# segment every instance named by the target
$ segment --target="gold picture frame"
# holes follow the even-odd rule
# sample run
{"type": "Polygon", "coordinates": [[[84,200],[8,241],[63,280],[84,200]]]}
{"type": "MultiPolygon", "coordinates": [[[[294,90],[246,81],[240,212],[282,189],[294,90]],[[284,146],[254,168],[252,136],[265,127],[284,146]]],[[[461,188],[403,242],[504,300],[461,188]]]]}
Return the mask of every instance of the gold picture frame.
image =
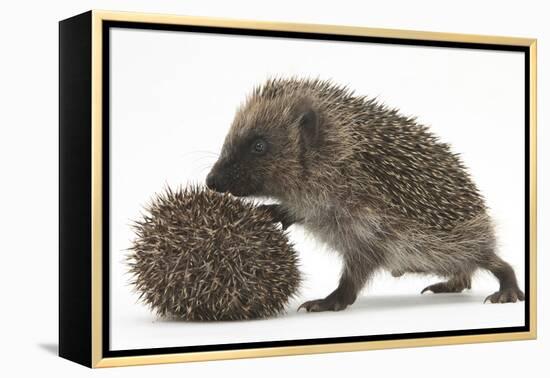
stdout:
{"type": "Polygon", "coordinates": [[[537,43],[536,39],[345,26],[252,21],[169,15],[119,12],[94,10],[60,22],[60,246],[60,356],[90,367],[105,367],[274,356],[470,343],[535,339],[537,334],[536,239],[536,151],[537,43]],[[104,137],[103,128],[105,99],[103,89],[105,81],[104,71],[105,29],[111,23],[125,23],[144,26],[163,25],[168,28],[182,26],[288,33],[386,39],[406,43],[460,44],[478,47],[511,46],[526,53],[527,116],[529,137],[528,214],[529,245],[526,284],[528,288],[528,308],[527,329],[518,332],[466,334],[449,336],[343,342],[339,343],[262,347],[256,348],[136,355],[105,355],[104,350],[104,296],[106,292],[105,277],[103,204],[104,192],[104,137]],[[84,143],[88,149],[79,150],[76,140],[84,143]],[[74,160],[82,158],[82,166],[74,167],[74,160]]]}

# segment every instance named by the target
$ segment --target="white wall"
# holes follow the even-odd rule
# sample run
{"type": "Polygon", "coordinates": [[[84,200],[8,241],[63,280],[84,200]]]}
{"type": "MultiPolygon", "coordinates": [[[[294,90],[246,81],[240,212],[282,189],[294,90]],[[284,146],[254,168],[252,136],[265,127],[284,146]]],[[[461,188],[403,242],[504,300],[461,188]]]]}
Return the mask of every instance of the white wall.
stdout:
{"type": "Polygon", "coordinates": [[[546,129],[550,91],[547,68],[550,63],[550,32],[545,17],[548,13],[543,1],[458,1],[453,3],[436,1],[302,1],[282,0],[266,2],[240,1],[74,1],[68,2],[8,2],[3,5],[0,35],[2,46],[0,85],[2,98],[0,152],[3,185],[0,190],[2,253],[0,280],[2,291],[2,311],[0,316],[2,375],[17,376],[49,371],[64,376],[85,376],[93,373],[54,356],[57,340],[57,204],[57,21],[92,8],[285,21],[342,24],[378,27],[534,37],[539,39],[539,203],[539,341],[531,341],[378,351],[158,366],[104,370],[96,373],[102,376],[161,376],[257,375],[278,377],[300,375],[332,375],[334,371],[352,375],[429,376],[455,377],[493,375],[508,377],[526,374],[541,377],[548,368],[543,356],[550,351],[549,332],[545,321],[547,305],[545,298],[549,281],[546,277],[548,238],[543,232],[550,227],[547,202],[543,194],[548,185],[547,170],[549,155],[546,129]]]}

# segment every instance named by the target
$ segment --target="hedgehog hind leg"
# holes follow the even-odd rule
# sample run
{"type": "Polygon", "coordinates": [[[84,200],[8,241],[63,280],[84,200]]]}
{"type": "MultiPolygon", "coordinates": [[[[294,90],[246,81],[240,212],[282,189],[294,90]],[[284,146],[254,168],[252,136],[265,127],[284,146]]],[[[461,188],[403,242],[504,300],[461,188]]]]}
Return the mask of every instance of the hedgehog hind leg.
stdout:
{"type": "Polygon", "coordinates": [[[471,289],[471,274],[467,274],[458,274],[453,276],[447,281],[434,284],[428,286],[424,288],[421,292],[421,294],[430,291],[435,294],[440,293],[459,293],[466,289],[471,289]]]}
{"type": "Polygon", "coordinates": [[[480,264],[481,267],[488,270],[495,275],[495,276],[499,281],[500,287],[498,291],[488,296],[484,302],[497,303],[505,303],[521,301],[525,300],[525,295],[519,288],[514,270],[509,264],[493,253],[488,259],[480,264]]]}

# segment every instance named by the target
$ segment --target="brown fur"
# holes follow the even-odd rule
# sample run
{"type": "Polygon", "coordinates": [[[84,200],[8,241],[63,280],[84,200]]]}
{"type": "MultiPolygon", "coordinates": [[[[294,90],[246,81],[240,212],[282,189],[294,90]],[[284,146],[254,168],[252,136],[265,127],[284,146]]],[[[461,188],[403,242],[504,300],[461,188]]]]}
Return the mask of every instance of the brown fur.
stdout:
{"type": "Polygon", "coordinates": [[[378,268],[388,269],[397,275],[409,272],[435,274],[450,278],[446,284],[426,288],[435,292],[456,291],[469,287],[471,274],[479,267],[490,270],[501,282],[500,291],[487,298],[493,302],[515,301],[524,297],[518,286],[512,269],[496,255],[494,230],[483,199],[459,157],[424,126],[375,100],[356,95],[348,89],[327,81],[292,79],[272,79],[255,89],[239,109],[223,146],[221,155],[206,182],[215,189],[241,195],[268,196],[279,200],[280,206],[271,210],[277,220],[284,219],[284,223],[300,222],[319,239],[342,254],[344,265],[339,287],[326,298],[302,304],[309,311],[339,310],[354,302],[358,292],[378,268]],[[266,151],[259,156],[250,153],[250,147],[258,141],[267,145],[266,151]]]}

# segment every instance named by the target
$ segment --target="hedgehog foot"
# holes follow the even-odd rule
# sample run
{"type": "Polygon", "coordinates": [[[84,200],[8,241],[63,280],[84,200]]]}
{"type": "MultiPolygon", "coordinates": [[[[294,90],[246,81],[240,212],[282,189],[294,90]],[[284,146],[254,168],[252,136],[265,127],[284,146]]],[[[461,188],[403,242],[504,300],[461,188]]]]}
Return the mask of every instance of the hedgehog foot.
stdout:
{"type": "Polygon", "coordinates": [[[335,298],[331,298],[329,297],[322,299],[313,300],[305,302],[298,307],[297,311],[303,308],[308,312],[336,311],[340,311],[345,309],[348,305],[340,301],[335,298]]]}
{"type": "Polygon", "coordinates": [[[502,289],[490,295],[485,299],[484,304],[488,301],[491,303],[514,303],[518,301],[524,301],[525,297],[523,292],[519,288],[515,287],[508,288],[502,289]]]}
{"type": "Polygon", "coordinates": [[[260,209],[269,213],[275,223],[281,223],[283,231],[289,227],[295,223],[300,221],[294,217],[286,210],[280,205],[276,204],[271,204],[269,205],[260,205],[259,207],[260,209]]]}
{"type": "Polygon", "coordinates": [[[471,281],[469,277],[458,276],[452,278],[448,281],[438,283],[428,286],[421,291],[421,295],[422,294],[427,291],[431,291],[433,293],[459,293],[466,289],[471,289],[471,281]]]}
{"type": "Polygon", "coordinates": [[[428,286],[421,291],[421,294],[426,293],[424,292],[430,291],[433,293],[459,293],[463,291],[464,287],[454,286],[456,285],[451,285],[447,282],[442,282],[434,284],[428,286]]]}

